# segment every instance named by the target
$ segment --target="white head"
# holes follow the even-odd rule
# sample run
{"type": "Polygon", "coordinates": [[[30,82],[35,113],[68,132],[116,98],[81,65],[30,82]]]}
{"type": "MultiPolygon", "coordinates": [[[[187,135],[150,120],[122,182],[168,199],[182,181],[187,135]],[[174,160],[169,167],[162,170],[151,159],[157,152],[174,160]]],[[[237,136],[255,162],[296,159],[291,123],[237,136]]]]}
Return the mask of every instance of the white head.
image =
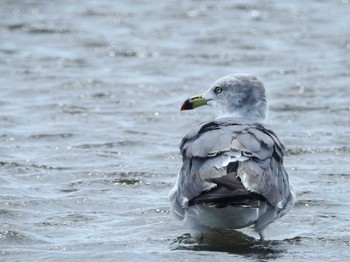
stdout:
{"type": "Polygon", "coordinates": [[[255,76],[247,74],[231,74],[221,78],[214,82],[210,88],[202,95],[193,96],[184,102],[181,109],[182,110],[192,109],[204,105],[208,105],[214,107],[218,117],[223,117],[230,116],[250,120],[257,121],[265,119],[267,110],[265,91],[263,84],[255,76]]]}

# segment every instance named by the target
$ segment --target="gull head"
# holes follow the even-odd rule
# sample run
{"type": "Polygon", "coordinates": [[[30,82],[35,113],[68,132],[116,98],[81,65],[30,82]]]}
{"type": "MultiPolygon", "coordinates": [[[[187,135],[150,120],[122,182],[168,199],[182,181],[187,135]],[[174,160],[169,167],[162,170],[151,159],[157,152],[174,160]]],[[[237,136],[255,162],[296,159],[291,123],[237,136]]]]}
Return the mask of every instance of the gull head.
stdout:
{"type": "Polygon", "coordinates": [[[213,83],[209,89],[203,94],[193,96],[186,100],[182,105],[181,110],[187,110],[196,108],[200,106],[207,105],[212,106],[215,110],[218,118],[223,117],[233,117],[256,121],[265,119],[267,110],[265,91],[263,84],[256,76],[248,74],[230,74],[219,79],[213,83]]]}

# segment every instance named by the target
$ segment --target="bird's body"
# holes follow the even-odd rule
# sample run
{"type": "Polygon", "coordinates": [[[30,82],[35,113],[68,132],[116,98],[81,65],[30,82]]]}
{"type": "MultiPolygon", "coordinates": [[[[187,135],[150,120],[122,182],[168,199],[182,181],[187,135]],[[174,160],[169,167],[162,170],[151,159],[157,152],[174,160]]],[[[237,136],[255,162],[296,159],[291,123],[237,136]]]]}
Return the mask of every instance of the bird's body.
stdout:
{"type": "Polygon", "coordinates": [[[284,147],[273,131],[266,128],[261,122],[265,118],[266,110],[265,92],[261,82],[251,75],[230,75],[216,81],[210,89],[203,95],[192,97],[184,103],[182,109],[189,109],[206,104],[214,106],[218,112],[218,118],[197,126],[184,137],[180,145],[180,150],[182,155],[183,165],[177,180],[169,196],[171,204],[171,213],[196,232],[204,232],[211,229],[237,229],[254,225],[255,229],[261,236],[264,229],[275,220],[289,212],[295,201],[295,195],[289,183],[288,175],[283,165],[284,147]]]}

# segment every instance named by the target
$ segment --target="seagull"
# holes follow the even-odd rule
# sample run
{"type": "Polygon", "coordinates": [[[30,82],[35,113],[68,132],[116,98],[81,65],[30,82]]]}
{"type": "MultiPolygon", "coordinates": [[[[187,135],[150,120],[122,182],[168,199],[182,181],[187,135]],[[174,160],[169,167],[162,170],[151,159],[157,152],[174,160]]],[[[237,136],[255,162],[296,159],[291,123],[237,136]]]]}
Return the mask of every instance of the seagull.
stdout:
{"type": "Polygon", "coordinates": [[[182,104],[181,110],[189,110],[206,105],[210,106],[215,109],[217,117],[211,121],[205,122],[194,128],[183,138],[180,144],[180,151],[183,163],[175,184],[169,194],[170,206],[170,213],[190,228],[192,233],[198,236],[211,230],[230,229],[238,229],[253,226],[255,231],[259,234],[261,240],[264,240],[264,231],[270,224],[290,211],[296,200],[295,194],[290,184],[288,175],[283,165],[283,160],[285,148],[273,131],[265,127],[263,123],[267,112],[267,106],[264,86],[256,76],[248,74],[230,74],[219,79],[203,94],[192,96],[182,104]]]}

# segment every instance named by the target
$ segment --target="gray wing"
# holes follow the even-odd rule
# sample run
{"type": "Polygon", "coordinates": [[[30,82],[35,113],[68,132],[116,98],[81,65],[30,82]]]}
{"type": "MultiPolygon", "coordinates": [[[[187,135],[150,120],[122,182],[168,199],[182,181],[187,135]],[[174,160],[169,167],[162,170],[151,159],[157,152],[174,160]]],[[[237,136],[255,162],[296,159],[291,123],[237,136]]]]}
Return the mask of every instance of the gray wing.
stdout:
{"type": "Polygon", "coordinates": [[[288,204],[293,196],[289,184],[288,175],[283,166],[284,146],[273,132],[260,124],[247,124],[235,123],[234,119],[227,118],[202,124],[185,136],[180,145],[183,161],[183,165],[176,184],[170,194],[173,212],[181,219],[184,215],[185,210],[189,205],[207,202],[218,204],[247,205],[254,205],[254,200],[265,200],[278,210],[283,210],[288,204]]]}

